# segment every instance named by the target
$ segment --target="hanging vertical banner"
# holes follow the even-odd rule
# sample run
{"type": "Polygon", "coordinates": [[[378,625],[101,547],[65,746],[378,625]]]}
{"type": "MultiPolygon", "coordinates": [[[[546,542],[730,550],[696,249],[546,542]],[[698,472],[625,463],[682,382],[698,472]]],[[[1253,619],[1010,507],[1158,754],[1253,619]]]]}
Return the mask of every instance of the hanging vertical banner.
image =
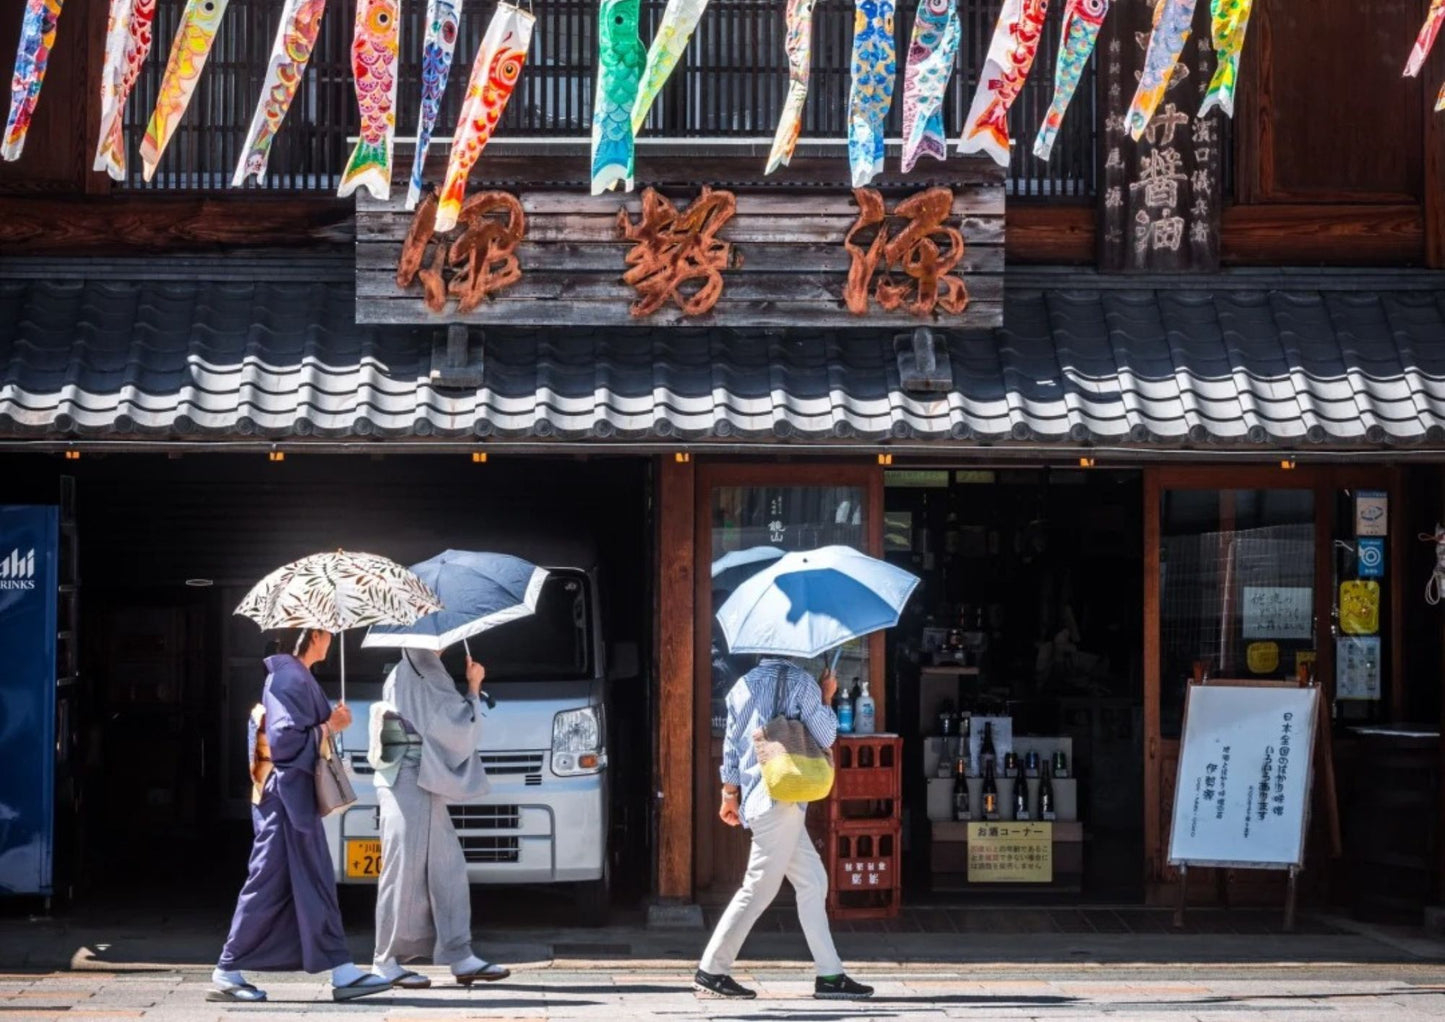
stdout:
{"type": "Polygon", "coordinates": [[[1174,75],[1184,48],[1191,34],[1196,0],[1159,0],[1142,73],[1127,115],[1128,132],[1137,143],[1151,123],[1174,75]]]}
{"type": "Polygon", "coordinates": [[[849,106],[849,153],[852,183],[855,188],[866,187],[884,168],[886,122],[891,107],[897,67],[894,37],[895,0],[855,0],[855,25],[851,66],[852,72],[849,106]]]}
{"type": "Polygon", "coordinates": [[[1054,95],[1036,139],[1033,151],[1036,157],[1047,160],[1050,156],[1065,114],[1076,92],[1085,68],[1096,46],[1099,33],[1112,0],[1067,0],[1062,31],[1063,40],[1056,61],[1054,95]]]}
{"type": "Polygon", "coordinates": [[[789,65],[789,87],[765,170],[766,175],[789,163],[801,133],[803,112],[809,88],[811,65],[812,15],[816,0],[788,0],[786,11],[786,33],[785,48],[789,65]]]}
{"type": "Polygon", "coordinates": [[[365,187],[374,198],[385,201],[390,196],[399,46],[399,0],[358,0],[353,33],[352,60],[355,93],[360,113],[360,135],[340,182],[338,197],[348,197],[359,187],[365,187]]]}
{"type": "Polygon", "coordinates": [[[188,0],[173,43],[160,87],[156,104],[140,147],[144,180],[151,180],[161,157],[188,106],[212,48],[229,0],[188,0]]]}
{"type": "Polygon", "coordinates": [[[635,159],[632,115],[647,54],[639,35],[640,0],[602,0],[599,11],[599,65],[594,97],[592,141],[591,193],[596,196],[620,186],[625,191],[632,191],[634,184],[635,159]]]}
{"type": "Polygon", "coordinates": [[[669,0],[647,53],[646,62],[632,113],[632,127],[634,135],[640,133],[650,110],[662,88],[680,60],[708,4],[708,0],[669,0]]]}
{"type": "Polygon", "coordinates": [[[0,771],[0,895],[50,895],[53,859],[58,551],[58,509],[39,506],[0,506],[0,648],[5,649],[5,670],[0,673],[0,748],[5,749],[5,768],[0,771]]]}
{"type": "Polygon", "coordinates": [[[0,160],[13,161],[20,157],[43,83],[55,37],[63,0],[28,0],[22,22],[16,59],[12,75],[11,98],[4,134],[0,139],[0,160]]]}
{"type": "Polygon", "coordinates": [[[124,113],[126,104],[150,49],[156,0],[111,0],[101,84],[102,96],[100,132],[93,170],[106,172],[113,180],[124,181],[126,168],[126,155],[124,133],[124,113]]]}
{"type": "Polygon", "coordinates": [[[271,146],[285,118],[315,46],[327,0],[285,0],[262,91],[232,182],[233,186],[241,186],[248,176],[254,176],[258,183],[264,180],[271,146]]]}
{"type": "Polygon", "coordinates": [[[961,27],[956,0],[921,0],[913,24],[904,79],[902,170],[907,174],[921,156],[926,155],[941,161],[946,159],[946,137],[943,124],[942,109],[948,84],[952,75],[961,38],[961,27]]]}
{"type": "Polygon", "coordinates": [[[962,154],[984,151],[1001,166],[1007,167],[1010,159],[1010,144],[1007,117],[1010,108],[1022,89],[1036,56],[1047,11],[1048,0],[1004,0],[977,89],[970,108],[958,150],[962,154]]]}
{"type": "Polygon", "coordinates": [[[422,60],[422,86],[416,144],[405,208],[414,209],[420,199],[423,183],[423,168],[449,77],[458,31],[460,1],[456,0],[428,0],[427,21],[422,60]]]}
{"type": "Polygon", "coordinates": [[[500,3],[489,23],[474,61],[465,98],[459,115],[435,221],[436,231],[448,231],[455,227],[464,197],[469,174],[491,137],[522,72],[534,30],[535,16],[507,3],[500,3]]]}
{"type": "Polygon", "coordinates": [[[1433,47],[1445,18],[1445,0],[1432,0],[1424,23],[1408,57],[1407,64],[1403,73],[1405,77],[1414,77],[1418,76],[1433,47]]]}
{"type": "Polygon", "coordinates": [[[1217,107],[1230,117],[1234,116],[1234,104],[1240,59],[1254,0],[1211,0],[1211,18],[1212,34],[1217,61],[1215,70],[1199,112],[1201,117],[1217,107]]]}

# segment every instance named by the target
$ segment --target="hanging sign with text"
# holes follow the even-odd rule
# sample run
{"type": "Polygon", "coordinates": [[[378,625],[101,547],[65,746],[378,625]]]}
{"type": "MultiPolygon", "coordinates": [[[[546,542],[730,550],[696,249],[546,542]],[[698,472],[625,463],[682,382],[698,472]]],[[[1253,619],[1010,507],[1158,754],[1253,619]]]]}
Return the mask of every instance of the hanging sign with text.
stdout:
{"type": "Polygon", "coordinates": [[[1189,688],[1177,776],[1169,852],[1170,865],[1188,864],[1283,868],[1302,865],[1318,696],[1318,688],[1194,685],[1189,688]]]}
{"type": "Polygon", "coordinates": [[[1053,879],[1052,845],[1053,829],[1052,822],[973,822],[968,827],[968,879],[970,883],[990,882],[1001,883],[1050,883],[1053,879]]]}

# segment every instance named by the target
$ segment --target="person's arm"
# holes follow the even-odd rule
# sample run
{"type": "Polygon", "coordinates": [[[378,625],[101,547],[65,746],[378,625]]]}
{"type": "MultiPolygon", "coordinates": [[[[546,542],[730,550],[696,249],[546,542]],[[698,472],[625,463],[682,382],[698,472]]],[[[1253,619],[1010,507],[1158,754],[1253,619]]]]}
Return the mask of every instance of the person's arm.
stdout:
{"type": "Polygon", "coordinates": [[[809,732],[818,744],[825,748],[830,748],[835,742],[837,735],[837,719],[830,707],[824,704],[820,685],[804,672],[798,671],[794,676],[798,695],[799,719],[803,721],[809,732]]]}
{"type": "Polygon", "coordinates": [[[276,766],[285,767],[298,764],[309,768],[322,737],[331,731],[343,730],[350,724],[350,713],[343,703],[338,705],[327,720],[313,721],[314,711],[292,680],[277,677],[270,685],[263,700],[266,712],[266,730],[272,761],[276,766]]]}
{"type": "Polygon", "coordinates": [[[741,737],[739,733],[742,725],[730,697],[727,701],[727,723],[723,747],[723,755],[720,776],[723,785],[719,817],[730,826],[740,825],[739,808],[739,797],[741,777],[739,764],[740,758],[739,744],[741,737]]]}

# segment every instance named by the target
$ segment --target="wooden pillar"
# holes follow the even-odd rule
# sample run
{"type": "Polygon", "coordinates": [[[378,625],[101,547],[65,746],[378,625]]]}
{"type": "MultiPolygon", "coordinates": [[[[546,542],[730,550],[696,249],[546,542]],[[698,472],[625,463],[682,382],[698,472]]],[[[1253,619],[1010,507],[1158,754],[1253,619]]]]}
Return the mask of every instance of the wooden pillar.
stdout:
{"type": "Polygon", "coordinates": [[[679,461],[677,455],[666,455],[659,459],[656,490],[657,550],[656,620],[658,697],[655,773],[655,788],[659,799],[657,818],[657,893],[660,898],[690,900],[692,896],[693,816],[694,618],[694,467],[691,460],[679,461]]]}
{"type": "Polygon", "coordinates": [[[1163,764],[1161,753],[1160,549],[1161,488],[1157,469],[1147,467],[1144,471],[1143,501],[1143,673],[1144,683],[1143,700],[1145,760],[1143,765],[1144,785],[1145,877],[1146,891],[1165,878],[1164,824],[1161,818],[1161,789],[1163,764]]]}

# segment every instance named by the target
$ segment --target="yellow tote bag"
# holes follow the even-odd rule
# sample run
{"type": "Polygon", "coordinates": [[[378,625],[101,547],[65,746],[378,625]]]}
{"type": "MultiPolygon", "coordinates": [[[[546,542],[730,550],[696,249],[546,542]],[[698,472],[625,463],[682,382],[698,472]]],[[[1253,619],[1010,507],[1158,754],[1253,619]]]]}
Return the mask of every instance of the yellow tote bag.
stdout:
{"type": "Polygon", "coordinates": [[[753,743],[761,771],[761,778],[771,798],[776,801],[805,803],[822,800],[830,794],[834,779],[834,769],[831,752],[817,743],[802,721],[789,719],[784,712],[786,674],[780,668],[775,675],[775,686],[778,696],[775,716],[753,734],[753,743]]]}

